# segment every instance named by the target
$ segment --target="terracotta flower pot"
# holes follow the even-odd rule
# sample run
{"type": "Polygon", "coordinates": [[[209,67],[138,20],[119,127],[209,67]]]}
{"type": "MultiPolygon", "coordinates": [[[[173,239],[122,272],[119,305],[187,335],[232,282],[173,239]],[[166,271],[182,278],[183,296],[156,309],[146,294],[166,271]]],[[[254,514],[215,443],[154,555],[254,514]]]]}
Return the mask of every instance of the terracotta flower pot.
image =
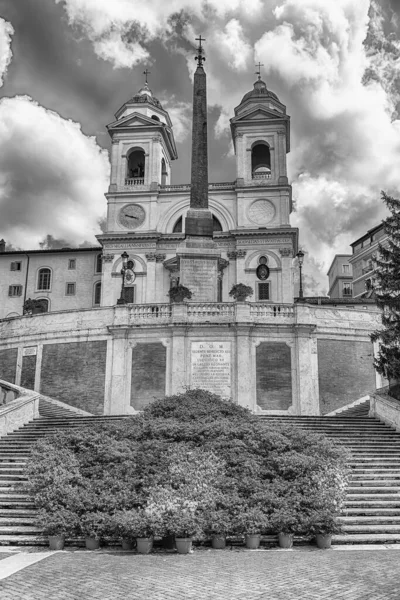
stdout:
{"type": "Polygon", "coordinates": [[[192,538],[175,538],[175,540],[176,548],[179,554],[189,554],[192,548],[192,538]]]}
{"type": "Polygon", "coordinates": [[[260,534],[246,534],[245,536],[245,540],[246,546],[248,549],[258,549],[260,545],[260,534]]]}
{"type": "Polygon", "coordinates": [[[65,535],[61,534],[63,535],[58,535],[48,536],[50,550],[62,550],[64,547],[65,539],[65,535]]]}
{"type": "Polygon", "coordinates": [[[122,539],[122,550],[126,551],[130,551],[133,550],[135,545],[133,541],[126,539],[122,539]]]}
{"type": "Polygon", "coordinates": [[[89,537],[88,536],[85,540],[86,549],[91,550],[96,550],[100,548],[100,539],[93,538],[89,537]]]}
{"type": "Polygon", "coordinates": [[[316,534],[316,539],[317,547],[320,549],[328,549],[331,547],[332,535],[330,534],[316,534]]]}
{"type": "Polygon", "coordinates": [[[281,532],[278,534],[279,546],[282,548],[286,548],[286,549],[294,547],[293,546],[293,534],[290,534],[281,532]]]}
{"type": "Polygon", "coordinates": [[[213,535],[211,541],[213,550],[214,549],[225,549],[226,547],[226,536],[222,535],[213,535]]]}
{"type": "Polygon", "coordinates": [[[153,538],[137,538],[136,541],[137,547],[137,552],[143,554],[147,554],[151,552],[153,547],[153,538]]]}

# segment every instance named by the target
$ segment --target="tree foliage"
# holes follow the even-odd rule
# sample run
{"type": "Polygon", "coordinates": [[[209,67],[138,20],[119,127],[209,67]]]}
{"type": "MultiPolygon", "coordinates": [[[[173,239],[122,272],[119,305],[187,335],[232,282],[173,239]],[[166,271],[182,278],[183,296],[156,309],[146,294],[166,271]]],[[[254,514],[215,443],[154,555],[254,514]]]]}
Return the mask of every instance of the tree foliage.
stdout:
{"type": "Polygon", "coordinates": [[[400,201],[382,192],[382,198],[391,213],[383,222],[384,230],[388,237],[386,245],[379,244],[379,255],[376,260],[376,283],[375,292],[377,305],[382,309],[382,322],[383,328],[374,332],[371,336],[372,342],[379,341],[380,345],[379,352],[374,364],[377,371],[389,380],[400,380],[400,201]]]}

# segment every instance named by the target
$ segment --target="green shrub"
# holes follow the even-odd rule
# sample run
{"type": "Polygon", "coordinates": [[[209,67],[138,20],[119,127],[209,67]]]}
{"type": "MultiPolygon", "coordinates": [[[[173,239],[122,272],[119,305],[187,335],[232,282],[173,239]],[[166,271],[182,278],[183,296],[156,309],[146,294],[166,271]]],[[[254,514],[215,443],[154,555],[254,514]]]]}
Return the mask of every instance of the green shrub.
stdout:
{"type": "Polygon", "coordinates": [[[263,526],[276,527],[286,518],[291,528],[295,528],[292,519],[297,518],[297,531],[304,530],[304,520],[322,509],[328,514],[336,514],[343,502],[348,471],[346,464],[348,453],[322,436],[303,431],[295,427],[257,421],[247,410],[223,400],[204,390],[190,390],[183,394],[168,397],[149,406],[141,416],[83,429],[67,431],[37,443],[28,464],[28,489],[37,506],[52,515],[58,510],[72,511],[80,521],[87,514],[107,516],[126,515],[126,519],[142,509],[156,521],[155,535],[167,535],[188,512],[187,502],[191,502],[190,517],[194,526],[184,526],[186,533],[192,528],[196,535],[210,527],[210,513],[217,524],[219,512],[222,523],[227,518],[236,527],[242,515],[263,514],[263,526]]]}

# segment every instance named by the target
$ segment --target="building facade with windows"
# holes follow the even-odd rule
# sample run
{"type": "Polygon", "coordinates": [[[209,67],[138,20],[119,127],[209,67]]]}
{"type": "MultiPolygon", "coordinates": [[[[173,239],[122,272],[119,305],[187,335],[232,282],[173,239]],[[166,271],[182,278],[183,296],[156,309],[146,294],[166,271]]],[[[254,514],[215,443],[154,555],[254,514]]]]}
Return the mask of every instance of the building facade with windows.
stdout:
{"type": "Polygon", "coordinates": [[[384,226],[382,223],[369,231],[357,240],[351,244],[353,253],[350,259],[350,262],[353,268],[353,286],[355,298],[364,297],[369,297],[373,296],[375,265],[375,260],[379,253],[379,244],[385,245],[387,236],[384,230],[384,226]]]}
{"type": "Polygon", "coordinates": [[[353,278],[352,271],[352,266],[349,261],[352,255],[337,254],[334,258],[328,270],[329,287],[328,296],[333,299],[342,298],[349,299],[347,298],[352,298],[352,282],[353,278]]]}
{"type": "MultiPolygon", "coordinates": [[[[379,323],[379,312],[368,303],[341,307],[296,301],[298,229],[291,226],[292,199],[285,158],[290,150],[290,120],[284,105],[259,77],[237,106],[230,122],[236,161],[236,179],[232,182],[208,183],[203,167],[207,164],[206,117],[194,109],[193,135],[193,157],[191,184],[171,184],[172,165],[177,156],[171,119],[147,84],[118,110],[108,129],[111,139],[111,178],[107,194],[107,230],[97,237],[101,247],[24,252],[0,252],[0,291],[3,318],[0,322],[0,378],[34,389],[95,414],[134,413],[156,398],[192,387],[204,387],[262,414],[326,414],[359,398],[379,384],[373,368],[374,351],[368,335],[379,323]],[[194,292],[190,302],[170,303],[167,292],[181,282],[194,292]],[[45,299],[48,312],[22,316],[23,298],[45,299]],[[246,302],[235,302],[228,292],[239,282],[252,287],[255,294],[246,302]],[[206,207],[197,208],[191,192],[205,181],[206,207]]],[[[201,64],[196,71],[194,100],[202,94],[205,106],[205,75],[201,64]]]]}
{"type": "Polygon", "coordinates": [[[69,248],[54,250],[12,251],[0,251],[0,292],[1,296],[0,311],[0,319],[21,316],[23,312],[24,303],[27,299],[42,300],[43,312],[79,309],[85,309],[101,305],[102,251],[101,247],[73,249],[69,248]]]}

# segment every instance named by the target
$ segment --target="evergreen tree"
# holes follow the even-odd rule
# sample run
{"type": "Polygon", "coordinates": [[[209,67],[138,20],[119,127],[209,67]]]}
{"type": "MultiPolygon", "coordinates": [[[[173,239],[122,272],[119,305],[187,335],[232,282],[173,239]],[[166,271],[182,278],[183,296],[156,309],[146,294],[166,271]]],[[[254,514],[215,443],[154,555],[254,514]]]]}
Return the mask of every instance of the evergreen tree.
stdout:
{"type": "Polygon", "coordinates": [[[388,238],[384,246],[379,243],[379,255],[376,260],[376,276],[375,293],[377,305],[382,309],[382,322],[383,328],[374,332],[371,336],[371,341],[380,341],[380,349],[375,362],[375,369],[390,381],[400,381],[400,201],[382,192],[382,198],[391,213],[383,222],[385,232],[388,238]]]}

